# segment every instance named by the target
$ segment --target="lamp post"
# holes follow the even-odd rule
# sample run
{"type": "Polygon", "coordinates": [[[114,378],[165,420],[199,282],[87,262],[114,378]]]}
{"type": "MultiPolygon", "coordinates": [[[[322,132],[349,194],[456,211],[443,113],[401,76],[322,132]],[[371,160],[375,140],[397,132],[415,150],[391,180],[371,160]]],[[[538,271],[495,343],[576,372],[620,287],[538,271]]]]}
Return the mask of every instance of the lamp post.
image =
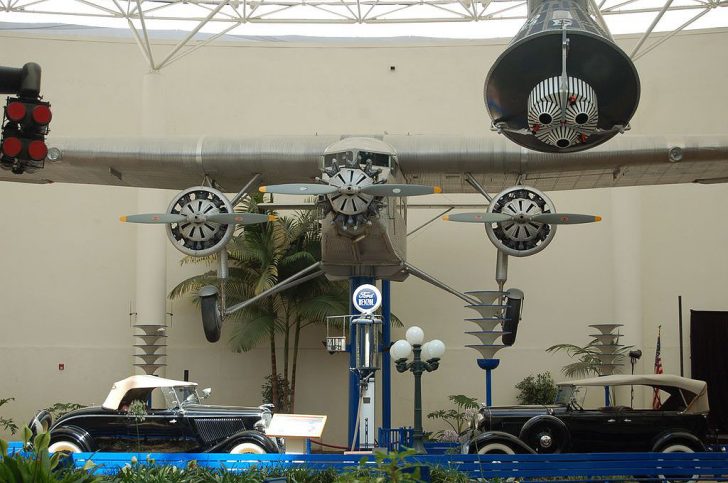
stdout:
{"type": "Polygon", "coordinates": [[[408,329],[406,333],[406,340],[402,339],[395,342],[390,349],[390,355],[395,361],[397,371],[401,373],[410,370],[415,376],[414,392],[414,420],[413,449],[420,454],[426,454],[423,442],[421,385],[421,376],[425,371],[430,372],[438,369],[440,359],[445,351],[445,344],[441,341],[436,339],[423,344],[425,334],[421,328],[414,326],[408,329]],[[413,354],[412,361],[407,359],[413,354]]]}

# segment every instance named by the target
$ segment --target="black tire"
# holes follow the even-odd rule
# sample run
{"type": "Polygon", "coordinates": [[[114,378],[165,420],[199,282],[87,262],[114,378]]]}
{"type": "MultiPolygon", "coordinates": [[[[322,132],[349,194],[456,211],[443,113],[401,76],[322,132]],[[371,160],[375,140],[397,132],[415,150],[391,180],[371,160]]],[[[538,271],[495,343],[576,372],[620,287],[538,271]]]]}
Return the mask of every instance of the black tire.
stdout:
{"type": "Polygon", "coordinates": [[[566,450],[570,442],[570,434],[562,420],[550,415],[543,415],[532,418],[525,423],[518,437],[538,454],[553,454],[560,453],[566,450]]]}
{"type": "Polygon", "coordinates": [[[206,286],[199,290],[199,295],[201,303],[201,313],[204,333],[207,340],[212,343],[217,342],[221,337],[222,320],[221,313],[218,304],[218,291],[216,287],[212,286],[206,286]]]}

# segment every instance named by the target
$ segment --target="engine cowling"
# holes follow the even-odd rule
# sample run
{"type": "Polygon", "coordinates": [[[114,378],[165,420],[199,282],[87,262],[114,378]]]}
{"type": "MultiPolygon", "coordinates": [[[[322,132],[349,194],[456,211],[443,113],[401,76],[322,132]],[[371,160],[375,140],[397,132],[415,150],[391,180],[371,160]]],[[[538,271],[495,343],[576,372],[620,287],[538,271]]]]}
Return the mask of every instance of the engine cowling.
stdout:
{"type": "Polygon", "coordinates": [[[230,202],[223,193],[213,188],[202,186],[197,186],[186,189],[173,198],[166,213],[186,216],[188,219],[184,221],[167,225],[167,235],[174,246],[184,254],[194,256],[206,256],[221,250],[232,237],[235,230],[235,224],[220,224],[207,221],[204,216],[223,213],[233,213],[233,208],[230,202]]]}
{"type": "Polygon", "coordinates": [[[513,216],[513,220],[505,221],[498,223],[485,223],[485,229],[488,237],[498,249],[509,255],[520,257],[532,255],[541,251],[552,241],[556,232],[556,226],[531,220],[531,216],[543,213],[555,213],[555,207],[549,198],[541,191],[531,187],[523,186],[514,186],[499,193],[491,202],[488,209],[488,213],[501,213],[513,216]]]}

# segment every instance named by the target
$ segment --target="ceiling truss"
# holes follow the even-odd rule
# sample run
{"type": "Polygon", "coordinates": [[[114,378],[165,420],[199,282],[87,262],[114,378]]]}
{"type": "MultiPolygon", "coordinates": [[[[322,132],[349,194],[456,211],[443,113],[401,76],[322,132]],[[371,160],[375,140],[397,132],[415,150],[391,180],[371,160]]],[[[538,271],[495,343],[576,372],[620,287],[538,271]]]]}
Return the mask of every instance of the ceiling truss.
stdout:
{"type": "MultiPolygon", "coordinates": [[[[245,24],[392,24],[446,22],[481,22],[485,31],[496,22],[525,20],[525,1],[479,0],[168,0],[0,0],[0,22],[5,14],[16,14],[13,18],[34,16],[33,21],[46,21],[38,19],[63,19],[67,23],[78,22],[79,17],[97,21],[99,25],[116,27],[125,26],[129,28],[151,70],[157,71],[227,34],[245,35],[245,24]],[[183,30],[185,36],[162,55],[153,49],[150,39],[154,30],[183,30]]],[[[664,0],[599,0],[590,0],[593,15],[598,22],[608,24],[608,20],[636,15],[649,18],[649,23],[630,55],[635,61],[717,8],[728,6],[728,0],[664,0]],[[667,29],[667,33],[651,39],[660,27],[666,16],[677,12],[681,14],[682,23],[667,29]]]]}

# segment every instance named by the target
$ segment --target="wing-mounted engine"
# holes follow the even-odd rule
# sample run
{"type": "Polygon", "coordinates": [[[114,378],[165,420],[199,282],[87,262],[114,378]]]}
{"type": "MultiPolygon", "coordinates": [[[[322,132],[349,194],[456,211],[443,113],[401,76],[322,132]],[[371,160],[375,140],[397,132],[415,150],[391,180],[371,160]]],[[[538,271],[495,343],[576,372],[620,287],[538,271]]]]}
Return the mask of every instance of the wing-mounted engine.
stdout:
{"type": "Polygon", "coordinates": [[[486,213],[464,213],[445,216],[444,220],[485,224],[484,225],[488,237],[501,253],[518,257],[524,257],[540,252],[554,239],[557,225],[586,223],[600,221],[601,217],[592,215],[557,213],[551,200],[542,192],[536,188],[525,186],[515,186],[506,189],[491,199],[486,213]]]}
{"type": "Polygon", "coordinates": [[[208,217],[212,215],[227,214],[233,213],[233,209],[229,200],[220,191],[207,187],[200,186],[187,189],[178,194],[170,203],[167,212],[172,215],[180,215],[186,218],[181,221],[167,224],[167,235],[173,245],[183,253],[193,256],[206,256],[223,248],[230,241],[235,229],[235,224],[223,224],[212,222],[208,217]]]}
{"type": "Polygon", "coordinates": [[[255,213],[234,213],[231,201],[221,192],[208,186],[197,186],[186,189],[174,197],[165,213],[131,215],[121,217],[121,221],[134,223],[153,224],[166,224],[168,237],[174,246],[184,254],[194,256],[206,256],[221,251],[233,235],[236,225],[256,224],[274,220],[275,216],[255,213]]]}
{"type": "Polygon", "coordinates": [[[511,218],[499,223],[485,223],[485,230],[490,241],[500,250],[509,255],[520,257],[531,255],[543,250],[554,238],[556,231],[556,226],[537,221],[537,215],[555,212],[555,207],[549,198],[542,192],[533,188],[518,186],[507,189],[498,194],[489,205],[488,212],[507,215],[511,218]]]}

